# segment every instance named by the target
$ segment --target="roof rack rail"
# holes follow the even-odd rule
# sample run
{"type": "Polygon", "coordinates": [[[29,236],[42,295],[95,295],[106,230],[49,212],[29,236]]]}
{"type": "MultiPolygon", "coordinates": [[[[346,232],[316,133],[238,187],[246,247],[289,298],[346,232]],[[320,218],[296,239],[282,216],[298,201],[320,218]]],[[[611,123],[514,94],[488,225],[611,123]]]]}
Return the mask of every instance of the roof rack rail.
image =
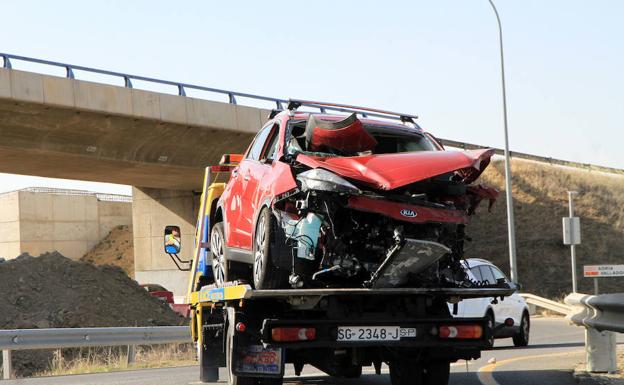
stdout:
{"type": "Polygon", "coordinates": [[[363,117],[375,117],[388,119],[399,120],[402,122],[409,122],[415,124],[415,120],[419,117],[416,115],[406,114],[377,109],[342,104],[294,99],[289,99],[288,110],[294,111],[295,110],[302,106],[310,107],[319,109],[321,113],[325,113],[328,110],[340,112],[353,113],[361,115],[363,117]]]}

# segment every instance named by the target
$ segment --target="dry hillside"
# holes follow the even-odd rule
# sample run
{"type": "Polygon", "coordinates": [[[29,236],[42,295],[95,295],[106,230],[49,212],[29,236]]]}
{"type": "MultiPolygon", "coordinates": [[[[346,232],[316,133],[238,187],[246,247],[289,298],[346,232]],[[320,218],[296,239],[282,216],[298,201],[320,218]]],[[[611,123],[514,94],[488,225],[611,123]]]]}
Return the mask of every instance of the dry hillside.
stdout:
{"type": "MultiPolygon", "coordinates": [[[[593,293],[593,281],[582,277],[582,266],[586,264],[624,264],[624,177],[558,167],[527,161],[513,160],[512,167],[518,266],[520,281],[525,291],[550,297],[560,297],[571,291],[570,248],[562,244],[562,228],[561,217],[568,215],[567,189],[580,192],[575,199],[575,214],[581,218],[582,243],[577,249],[577,270],[580,292],[593,293]]],[[[466,245],[467,257],[481,257],[492,261],[509,273],[503,162],[493,162],[481,178],[481,182],[495,187],[502,191],[490,214],[484,204],[468,226],[467,233],[474,240],[466,245]]],[[[600,287],[603,292],[624,291],[624,278],[605,278],[600,281],[600,287]]]]}
{"type": "Polygon", "coordinates": [[[133,238],[132,227],[121,225],[112,229],[107,236],[100,241],[96,246],[80,259],[97,265],[112,265],[117,266],[124,270],[130,277],[134,277],[134,259],[133,238]]]}

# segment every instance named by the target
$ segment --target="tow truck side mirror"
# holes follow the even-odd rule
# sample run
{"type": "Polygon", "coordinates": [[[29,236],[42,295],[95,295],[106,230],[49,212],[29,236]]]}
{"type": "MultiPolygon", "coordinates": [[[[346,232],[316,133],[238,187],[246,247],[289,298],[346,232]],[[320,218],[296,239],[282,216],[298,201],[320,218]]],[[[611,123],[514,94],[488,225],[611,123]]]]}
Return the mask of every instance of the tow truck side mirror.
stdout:
{"type": "Polygon", "coordinates": [[[178,254],[181,249],[181,234],[179,226],[166,226],[164,232],[164,249],[167,254],[178,254]]]}

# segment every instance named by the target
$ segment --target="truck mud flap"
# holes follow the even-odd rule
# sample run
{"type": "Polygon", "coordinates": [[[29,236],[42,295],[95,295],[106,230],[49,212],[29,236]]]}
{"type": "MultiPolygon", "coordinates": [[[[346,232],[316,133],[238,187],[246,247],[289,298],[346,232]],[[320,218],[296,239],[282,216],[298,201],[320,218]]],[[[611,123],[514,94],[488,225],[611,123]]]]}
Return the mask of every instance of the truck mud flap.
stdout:
{"type": "Polygon", "coordinates": [[[238,376],[245,377],[282,377],[284,373],[284,356],[282,348],[266,348],[261,345],[235,345],[234,350],[234,355],[232,371],[238,376]]]}

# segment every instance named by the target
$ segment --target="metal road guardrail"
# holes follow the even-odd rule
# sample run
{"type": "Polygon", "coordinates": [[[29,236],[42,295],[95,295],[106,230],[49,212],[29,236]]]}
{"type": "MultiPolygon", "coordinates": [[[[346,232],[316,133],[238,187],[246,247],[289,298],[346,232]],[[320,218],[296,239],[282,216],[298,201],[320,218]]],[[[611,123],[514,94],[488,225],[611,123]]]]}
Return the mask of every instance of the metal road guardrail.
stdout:
{"type": "MultiPolygon", "coordinates": [[[[595,171],[620,175],[624,176],[624,169],[620,169],[592,164],[586,163],[575,162],[552,158],[539,156],[515,151],[510,151],[510,157],[529,160],[556,165],[582,169],[590,171],[595,171]]],[[[499,148],[495,148],[487,146],[462,142],[445,139],[440,139],[445,146],[464,149],[482,149],[493,148],[497,155],[504,155],[504,150],[499,148]]]]}
{"type": "Polygon", "coordinates": [[[608,331],[624,333],[624,293],[597,295],[589,295],[574,293],[565,298],[565,302],[573,307],[572,312],[565,318],[577,325],[593,328],[599,331],[608,331]]]}
{"type": "Polygon", "coordinates": [[[158,327],[118,327],[84,328],[19,329],[9,330],[0,330],[0,348],[3,352],[3,379],[12,379],[11,350],[50,349],[78,347],[111,346],[129,346],[128,360],[132,360],[133,351],[132,347],[136,345],[147,345],[171,343],[187,343],[192,342],[188,326],[160,326],[158,327]]]}
{"type": "Polygon", "coordinates": [[[527,303],[559,313],[564,315],[568,315],[572,311],[572,307],[558,302],[554,301],[535,295],[527,293],[520,293],[527,303]]]}
{"type": "Polygon", "coordinates": [[[565,298],[565,302],[573,308],[565,318],[575,325],[586,327],[587,370],[591,372],[617,372],[616,351],[617,340],[615,332],[624,333],[624,293],[597,295],[589,295],[578,293],[572,293],[565,298]]]}
{"type": "MultiPolygon", "coordinates": [[[[3,68],[12,70],[13,66],[11,60],[28,62],[64,68],[67,78],[76,79],[74,71],[82,71],[116,77],[122,79],[126,88],[133,88],[132,80],[148,82],[176,87],[180,96],[186,96],[186,89],[190,89],[215,93],[226,95],[230,104],[237,104],[236,97],[247,98],[274,103],[276,109],[283,110],[288,101],[284,99],[215,88],[196,85],[129,74],[58,62],[27,57],[0,52],[0,56],[3,60],[3,68]]],[[[564,166],[621,175],[624,175],[624,169],[620,169],[585,163],[574,162],[513,151],[509,151],[511,157],[530,160],[564,166]]],[[[440,139],[445,146],[467,149],[493,148],[487,146],[456,141],[447,139],[440,139]]],[[[330,111],[348,113],[362,113],[362,111],[341,107],[317,106],[321,112],[330,111]]],[[[384,118],[389,118],[381,114],[367,113],[367,115],[384,118]]],[[[495,148],[497,154],[502,155],[504,150],[495,148]]]]}

